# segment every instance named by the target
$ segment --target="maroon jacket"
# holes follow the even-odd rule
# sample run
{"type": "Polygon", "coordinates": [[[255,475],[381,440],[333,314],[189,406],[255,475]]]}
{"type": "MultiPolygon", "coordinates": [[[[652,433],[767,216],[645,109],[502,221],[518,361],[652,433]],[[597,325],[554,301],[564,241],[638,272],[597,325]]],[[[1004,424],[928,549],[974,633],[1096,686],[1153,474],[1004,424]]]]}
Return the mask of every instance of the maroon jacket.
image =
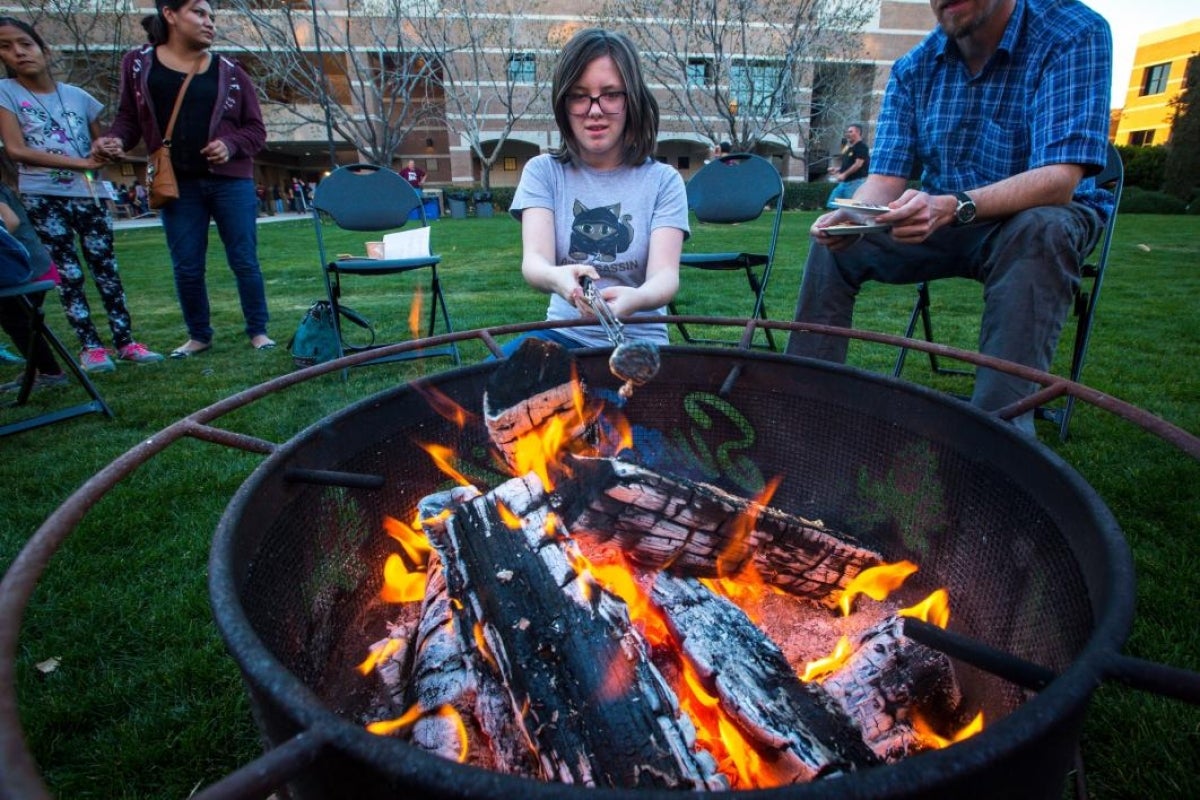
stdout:
{"type": "MultiPolygon", "coordinates": [[[[212,174],[228,177],[253,178],[253,157],[265,146],[266,134],[259,103],[249,76],[241,66],[224,56],[213,54],[218,64],[218,98],[209,127],[209,140],[220,138],[230,149],[230,160],[223,164],[210,165],[212,174]]],[[[148,87],[149,72],[153,62],[153,46],[148,44],[125,54],[121,68],[120,97],[114,121],[106,135],[119,138],[127,151],[144,138],[148,151],[153,152],[162,145],[161,126],[155,117],[148,87]]]]}

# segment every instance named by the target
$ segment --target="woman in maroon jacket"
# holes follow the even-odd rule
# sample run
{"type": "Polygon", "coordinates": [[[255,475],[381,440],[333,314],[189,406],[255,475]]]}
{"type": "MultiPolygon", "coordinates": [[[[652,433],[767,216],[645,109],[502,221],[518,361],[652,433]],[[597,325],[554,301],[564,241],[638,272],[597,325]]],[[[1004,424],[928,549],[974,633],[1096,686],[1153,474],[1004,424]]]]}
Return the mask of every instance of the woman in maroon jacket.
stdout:
{"type": "Polygon", "coordinates": [[[171,139],[171,157],[181,196],[160,210],[173,265],[177,293],[189,339],[170,354],[175,358],[185,358],[210,349],[213,336],[205,278],[209,221],[215,221],[236,281],[247,333],[253,347],[261,351],[276,346],[267,334],[268,315],[264,284],[257,256],[257,200],[253,178],[253,157],[264,146],[266,135],[258,100],[248,74],[232,60],[211,52],[214,35],[214,16],[208,0],[156,0],[157,13],[142,20],[150,43],[125,55],[122,64],[120,99],[115,119],[106,136],[95,141],[94,151],[107,158],[121,158],[142,139],[150,153],[159,148],[178,93],[189,73],[196,72],[186,90],[171,139]]]}

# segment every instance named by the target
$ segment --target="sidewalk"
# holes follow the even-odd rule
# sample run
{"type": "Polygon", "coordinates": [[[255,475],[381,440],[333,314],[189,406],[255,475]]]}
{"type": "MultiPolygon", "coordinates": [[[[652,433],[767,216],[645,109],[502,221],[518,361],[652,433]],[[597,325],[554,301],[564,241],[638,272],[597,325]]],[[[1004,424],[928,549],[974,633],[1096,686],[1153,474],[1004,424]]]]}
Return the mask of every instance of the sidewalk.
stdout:
{"type": "MultiPolygon", "coordinates": [[[[114,220],[114,230],[126,230],[161,226],[161,220],[154,214],[133,219],[123,218],[114,220]]],[[[263,224],[302,219],[311,219],[310,212],[285,212],[285,213],[273,216],[267,215],[260,215],[257,219],[257,224],[263,224]]]]}

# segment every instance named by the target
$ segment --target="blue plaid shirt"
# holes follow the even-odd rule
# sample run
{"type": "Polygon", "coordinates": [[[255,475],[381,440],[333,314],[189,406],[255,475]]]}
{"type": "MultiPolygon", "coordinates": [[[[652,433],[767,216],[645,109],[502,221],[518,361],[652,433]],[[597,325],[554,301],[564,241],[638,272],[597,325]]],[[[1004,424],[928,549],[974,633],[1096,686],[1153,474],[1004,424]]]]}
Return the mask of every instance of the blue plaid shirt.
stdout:
{"type": "MultiPolygon", "coordinates": [[[[939,27],[894,64],[880,114],[871,172],[907,179],[918,161],[923,166],[922,189],[937,194],[971,190],[1038,167],[1054,164],[1080,164],[1092,176],[1106,165],[1112,54],[1111,33],[1105,19],[1076,0],[1018,0],[998,48],[977,76],[972,77],[954,42],[939,27]]],[[[1073,198],[1098,210],[1105,219],[1112,212],[1113,197],[1090,177],[1081,180],[1073,198]]]]}

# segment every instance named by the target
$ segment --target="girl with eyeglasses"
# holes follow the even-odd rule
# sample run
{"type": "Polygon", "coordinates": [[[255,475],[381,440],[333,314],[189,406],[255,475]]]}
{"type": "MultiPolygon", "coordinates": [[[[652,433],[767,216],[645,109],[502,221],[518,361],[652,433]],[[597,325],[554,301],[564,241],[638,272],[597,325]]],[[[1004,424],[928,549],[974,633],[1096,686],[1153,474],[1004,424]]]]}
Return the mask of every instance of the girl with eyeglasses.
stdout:
{"type": "MultiPolygon", "coordinates": [[[[551,93],[553,110],[562,140],[559,148],[530,160],[525,166],[510,211],[522,226],[522,275],[531,286],[550,295],[547,320],[572,320],[592,313],[583,300],[580,280],[590,278],[617,317],[649,312],[663,313],[678,289],[680,252],[690,231],[684,182],[676,170],[653,159],[659,124],[659,108],[644,80],[637,49],[626,36],[596,28],[577,32],[564,48],[554,70],[551,93]]],[[[511,354],[529,336],[552,340],[570,348],[610,345],[603,328],[597,324],[533,332],[507,344],[504,351],[511,354]]],[[[626,338],[666,345],[666,323],[649,323],[625,327],[626,338]]]]}

